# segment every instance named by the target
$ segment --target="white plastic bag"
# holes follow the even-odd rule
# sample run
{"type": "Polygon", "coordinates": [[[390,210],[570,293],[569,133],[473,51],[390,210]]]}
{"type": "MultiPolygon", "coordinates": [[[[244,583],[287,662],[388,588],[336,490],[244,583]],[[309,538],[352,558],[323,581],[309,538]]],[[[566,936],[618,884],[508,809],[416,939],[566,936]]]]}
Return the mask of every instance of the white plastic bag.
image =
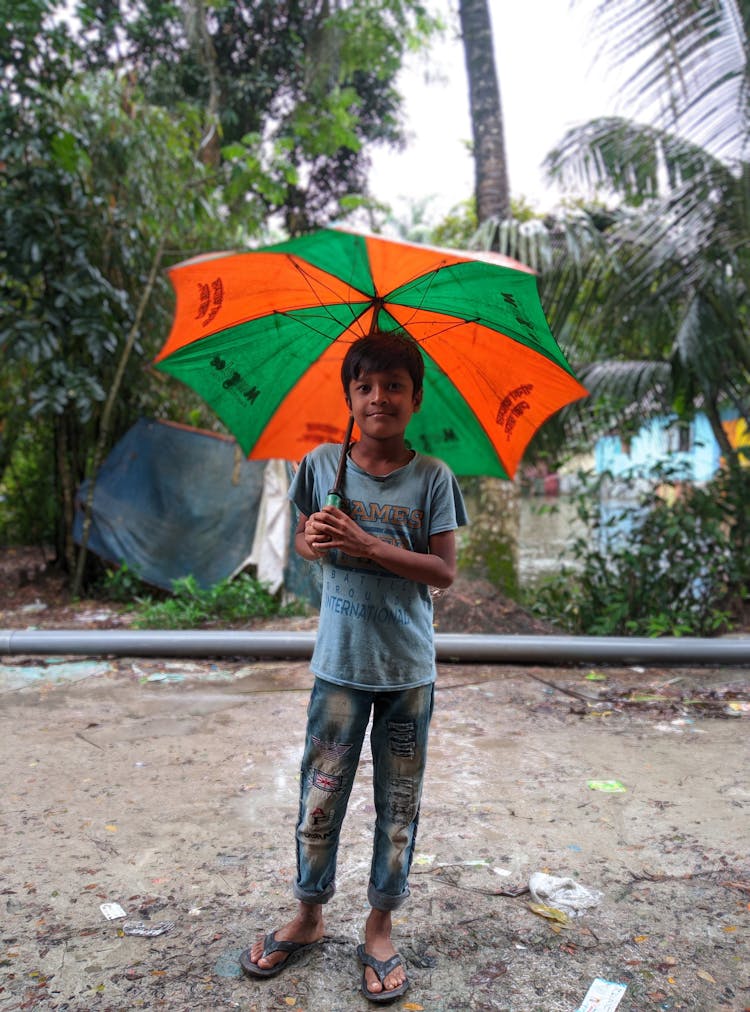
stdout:
{"type": "Polygon", "coordinates": [[[602,898],[602,893],[579,884],[572,878],[561,878],[538,872],[532,874],[529,880],[529,891],[534,902],[560,910],[572,917],[576,917],[599,904],[602,898]]]}

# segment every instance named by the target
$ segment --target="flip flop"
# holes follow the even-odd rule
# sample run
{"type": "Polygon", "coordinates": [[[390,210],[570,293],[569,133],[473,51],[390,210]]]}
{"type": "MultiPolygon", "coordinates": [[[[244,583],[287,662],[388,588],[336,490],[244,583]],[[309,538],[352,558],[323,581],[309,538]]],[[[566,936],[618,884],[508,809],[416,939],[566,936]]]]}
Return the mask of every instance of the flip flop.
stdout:
{"type": "Polygon", "coordinates": [[[261,958],[266,957],[275,952],[281,951],[289,953],[286,959],[282,960],[270,968],[264,968],[253,962],[250,957],[250,949],[243,950],[239,958],[241,969],[248,976],[260,978],[269,978],[277,975],[291,963],[296,962],[302,953],[320,945],[322,940],[309,943],[300,943],[291,941],[277,940],[275,931],[266,935],[264,939],[264,948],[261,958]]]}
{"type": "Polygon", "coordinates": [[[399,954],[396,954],[385,961],[379,960],[367,953],[364,945],[357,945],[357,954],[360,961],[363,965],[363,970],[361,984],[361,990],[364,996],[372,1003],[387,1003],[396,999],[405,993],[409,986],[408,978],[395,989],[378,992],[369,991],[367,984],[364,967],[370,966],[375,972],[382,986],[386,976],[403,962],[399,954]]]}

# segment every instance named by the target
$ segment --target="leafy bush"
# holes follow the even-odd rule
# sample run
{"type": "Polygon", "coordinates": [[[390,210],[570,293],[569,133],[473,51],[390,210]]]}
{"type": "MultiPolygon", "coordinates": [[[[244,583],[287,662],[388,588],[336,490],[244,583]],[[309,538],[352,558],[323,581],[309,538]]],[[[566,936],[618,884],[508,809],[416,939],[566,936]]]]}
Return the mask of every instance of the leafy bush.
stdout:
{"type": "Polygon", "coordinates": [[[724,474],[704,488],[684,484],[676,473],[661,469],[655,472],[648,487],[636,500],[607,512],[601,493],[602,483],[611,480],[611,476],[586,481],[577,498],[578,513],[588,533],[575,541],[571,552],[576,565],[563,565],[557,575],[540,586],[529,604],[535,614],[571,633],[593,635],[712,635],[731,627],[733,610],[738,612],[750,593],[750,562],[748,556],[747,507],[750,475],[724,474]]]}
{"type": "Polygon", "coordinates": [[[296,603],[286,606],[262,584],[248,574],[241,574],[233,580],[224,580],[207,589],[199,587],[193,576],[189,576],[174,582],[171,596],[158,601],[151,597],[139,597],[137,601],[138,619],[133,623],[136,628],[148,628],[181,629],[246,621],[258,617],[285,616],[304,613],[304,606],[296,603]]]}
{"type": "Polygon", "coordinates": [[[128,566],[124,561],[120,566],[114,569],[107,568],[101,578],[93,588],[94,595],[98,598],[119,603],[132,604],[145,598],[149,599],[152,593],[152,588],[140,579],[136,571],[128,566]]]}
{"type": "Polygon", "coordinates": [[[54,459],[37,428],[36,434],[30,427],[15,443],[10,461],[4,473],[0,475],[0,543],[24,545],[51,544],[55,542],[55,514],[53,494],[54,484],[54,459]]]}

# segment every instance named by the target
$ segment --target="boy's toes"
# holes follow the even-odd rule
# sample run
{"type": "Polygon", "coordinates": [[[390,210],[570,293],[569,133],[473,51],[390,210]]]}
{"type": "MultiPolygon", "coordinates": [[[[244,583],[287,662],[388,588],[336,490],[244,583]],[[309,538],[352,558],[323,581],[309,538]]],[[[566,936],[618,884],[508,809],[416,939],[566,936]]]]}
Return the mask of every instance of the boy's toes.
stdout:
{"type": "Polygon", "coordinates": [[[369,991],[373,993],[379,993],[383,990],[383,986],[377,976],[372,969],[368,967],[365,971],[366,986],[369,991]]]}

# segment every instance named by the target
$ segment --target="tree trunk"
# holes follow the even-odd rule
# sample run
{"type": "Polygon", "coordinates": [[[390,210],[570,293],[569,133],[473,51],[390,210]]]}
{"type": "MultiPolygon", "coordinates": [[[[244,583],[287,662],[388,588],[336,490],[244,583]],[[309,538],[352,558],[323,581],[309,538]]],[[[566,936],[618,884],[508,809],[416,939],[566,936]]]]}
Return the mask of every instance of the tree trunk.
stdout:
{"type": "MultiPolygon", "coordinates": [[[[83,516],[81,542],[75,566],[72,584],[72,597],[78,597],[82,586],[92,520],[94,495],[97,477],[109,440],[112,416],[129,358],[140,330],[142,320],[154,287],[161,264],[166,237],[161,237],[154,255],[148,279],[144,288],[129,332],[124,345],[102,412],[97,441],[95,446],[83,516]]],[[[70,524],[66,515],[66,529],[72,532],[72,511],[70,524]]]]}
{"type": "MultiPolygon", "coordinates": [[[[475,168],[475,196],[479,227],[489,219],[502,220],[510,217],[510,197],[500,92],[495,65],[491,22],[487,0],[460,0],[459,11],[468,82],[475,168]]],[[[518,563],[519,505],[516,486],[511,482],[483,476],[477,481],[470,497],[474,510],[467,540],[461,550],[460,569],[470,575],[486,579],[507,595],[514,597],[518,589],[518,563]]]]}
{"type": "Polygon", "coordinates": [[[490,218],[504,219],[510,216],[510,196],[505,147],[501,98],[495,63],[491,21],[487,0],[460,0],[459,11],[468,82],[475,168],[475,191],[478,224],[482,224],[490,218]]]}

